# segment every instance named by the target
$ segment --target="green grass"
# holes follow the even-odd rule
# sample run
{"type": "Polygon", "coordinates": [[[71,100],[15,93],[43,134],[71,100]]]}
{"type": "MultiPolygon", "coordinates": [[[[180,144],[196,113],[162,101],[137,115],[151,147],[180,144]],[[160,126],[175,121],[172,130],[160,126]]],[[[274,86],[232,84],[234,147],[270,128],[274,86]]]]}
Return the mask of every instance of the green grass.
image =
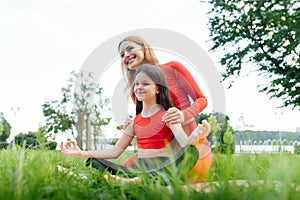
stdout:
{"type": "MultiPolygon", "coordinates": [[[[179,182],[174,176],[173,185],[173,189],[169,189],[165,186],[154,180],[143,177],[144,181],[142,185],[128,184],[120,184],[105,181],[101,172],[86,168],[84,159],[62,155],[60,151],[41,151],[20,149],[16,151],[8,150],[0,150],[0,199],[28,199],[32,200],[37,199],[132,199],[170,199],[174,200],[179,199],[245,199],[300,199],[300,189],[296,189],[293,184],[300,185],[300,157],[296,155],[280,155],[262,154],[252,155],[248,154],[242,155],[214,155],[212,167],[210,171],[210,178],[209,183],[213,184],[216,180],[222,184],[212,192],[208,193],[201,191],[199,192],[192,189],[188,190],[182,190],[181,185],[186,183],[179,182]],[[84,174],[89,178],[85,180],[80,178],[80,176],[72,176],[67,173],[59,172],[56,166],[61,165],[68,168],[76,174],[84,174]],[[229,184],[228,180],[247,180],[250,186],[237,186],[234,184],[229,184]],[[256,180],[264,180],[264,184],[257,184],[256,180]]],[[[123,162],[129,153],[115,162],[123,162]]]]}

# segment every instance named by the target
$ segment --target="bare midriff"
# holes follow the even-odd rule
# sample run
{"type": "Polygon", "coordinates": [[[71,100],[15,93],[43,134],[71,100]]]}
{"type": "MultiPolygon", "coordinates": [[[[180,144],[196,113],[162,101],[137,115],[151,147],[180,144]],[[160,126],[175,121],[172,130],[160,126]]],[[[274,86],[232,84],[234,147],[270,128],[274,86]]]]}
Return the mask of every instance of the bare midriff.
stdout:
{"type": "Polygon", "coordinates": [[[147,158],[164,157],[170,157],[172,154],[172,152],[170,148],[163,148],[159,149],[138,149],[138,157],[141,158],[147,158]]]}

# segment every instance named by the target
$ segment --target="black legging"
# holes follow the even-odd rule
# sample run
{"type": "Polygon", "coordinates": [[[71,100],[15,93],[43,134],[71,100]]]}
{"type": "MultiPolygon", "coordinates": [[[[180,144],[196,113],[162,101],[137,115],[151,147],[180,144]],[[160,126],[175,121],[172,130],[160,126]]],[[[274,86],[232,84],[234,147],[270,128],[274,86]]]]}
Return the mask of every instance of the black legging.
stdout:
{"type": "Polygon", "coordinates": [[[90,166],[99,170],[103,171],[107,171],[114,175],[119,174],[123,174],[129,177],[132,177],[142,173],[148,173],[152,175],[165,171],[168,171],[169,168],[175,165],[177,169],[177,174],[180,178],[184,178],[187,173],[192,169],[196,163],[199,157],[199,153],[196,147],[192,145],[188,145],[187,147],[183,148],[171,158],[164,157],[154,158],[139,158],[136,168],[127,167],[120,165],[114,163],[104,159],[90,158],[86,161],[86,166],[88,167],[90,166]]]}

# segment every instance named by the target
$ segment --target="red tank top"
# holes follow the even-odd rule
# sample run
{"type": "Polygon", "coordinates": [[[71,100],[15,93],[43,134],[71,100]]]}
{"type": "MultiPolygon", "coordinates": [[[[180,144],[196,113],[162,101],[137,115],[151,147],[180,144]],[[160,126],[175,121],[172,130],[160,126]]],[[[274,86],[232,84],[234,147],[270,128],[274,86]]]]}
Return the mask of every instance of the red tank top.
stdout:
{"type": "Polygon", "coordinates": [[[163,110],[161,110],[156,113],[150,117],[145,118],[141,116],[141,113],[137,115],[136,116],[134,120],[133,126],[133,130],[135,133],[137,140],[137,142],[138,148],[145,149],[158,149],[166,147],[166,145],[170,143],[173,138],[173,134],[170,128],[169,129],[163,121],[162,123],[162,117],[165,113],[167,111],[163,110]]]}

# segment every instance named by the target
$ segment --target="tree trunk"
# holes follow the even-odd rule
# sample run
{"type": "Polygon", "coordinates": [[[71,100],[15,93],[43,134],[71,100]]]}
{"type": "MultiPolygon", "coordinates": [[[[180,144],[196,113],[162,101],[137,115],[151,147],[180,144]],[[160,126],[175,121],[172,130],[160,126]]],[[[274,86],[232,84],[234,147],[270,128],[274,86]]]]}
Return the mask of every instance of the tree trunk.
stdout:
{"type": "Polygon", "coordinates": [[[83,115],[82,111],[78,110],[80,111],[77,111],[77,119],[78,119],[76,124],[77,134],[78,134],[76,139],[78,147],[79,147],[81,150],[83,145],[82,144],[83,128],[83,115]]]}
{"type": "Polygon", "coordinates": [[[86,150],[91,150],[91,141],[90,126],[90,113],[86,113],[86,150]]]}
{"type": "Polygon", "coordinates": [[[94,149],[97,150],[97,136],[96,131],[94,131],[93,138],[94,149]]]}

